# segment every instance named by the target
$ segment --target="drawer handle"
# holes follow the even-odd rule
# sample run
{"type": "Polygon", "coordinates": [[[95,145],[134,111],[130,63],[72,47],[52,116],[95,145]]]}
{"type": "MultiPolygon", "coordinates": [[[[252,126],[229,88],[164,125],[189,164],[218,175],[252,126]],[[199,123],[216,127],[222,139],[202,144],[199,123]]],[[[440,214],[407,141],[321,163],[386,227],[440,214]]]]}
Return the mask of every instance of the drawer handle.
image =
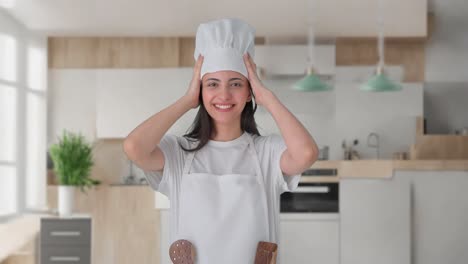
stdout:
{"type": "Polygon", "coordinates": [[[52,235],[50,236],[80,236],[81,234],[81,232],[77,231],[53,231],[49,233],[52,235]]]}
{"type": "Polygon", "coordinates": [[[72,256],[51,256],[50,259],[50,261],[66,261],[75,262],[80,261],[80,257],[72,256]]]}
{"type": "Polygon", "coordinates": [[[330,190],[328,186],[312,186],[308,187],[297,187],[297,189],[293,192],[298,193],[328,193],[330,190]]]}

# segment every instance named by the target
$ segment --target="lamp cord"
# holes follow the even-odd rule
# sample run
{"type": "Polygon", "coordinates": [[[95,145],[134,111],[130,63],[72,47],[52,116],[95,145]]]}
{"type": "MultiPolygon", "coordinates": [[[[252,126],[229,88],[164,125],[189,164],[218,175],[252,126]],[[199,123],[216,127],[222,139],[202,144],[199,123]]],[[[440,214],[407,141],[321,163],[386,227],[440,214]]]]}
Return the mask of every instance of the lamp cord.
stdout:
{"type": "Polygon", "coordinates": [[[379,61],[378,65],[380,69],[384,67],[384,0],[378,0],[378,49],[379,61]]]}

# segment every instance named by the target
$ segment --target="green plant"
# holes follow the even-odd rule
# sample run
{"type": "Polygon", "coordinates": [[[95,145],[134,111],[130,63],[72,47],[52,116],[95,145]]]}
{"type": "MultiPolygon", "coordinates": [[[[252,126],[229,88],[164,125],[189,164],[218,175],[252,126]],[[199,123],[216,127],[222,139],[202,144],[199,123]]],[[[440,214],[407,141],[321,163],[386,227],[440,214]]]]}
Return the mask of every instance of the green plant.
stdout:
{"type": "Polygon", "coordinates": [[[54,165],[54,172],[56,173],[58,181],[60,185],[67,185],[79,187],[83,193],[85,192],[85,188],[100,184],[100,180],[94,180],[89,177],[91,169],[94,164],[92,154],[92,146],[86,142],[84,136],[63,130],[63,134],[58,143],[52,145],[49,150],[50,155],[54,165]]]}

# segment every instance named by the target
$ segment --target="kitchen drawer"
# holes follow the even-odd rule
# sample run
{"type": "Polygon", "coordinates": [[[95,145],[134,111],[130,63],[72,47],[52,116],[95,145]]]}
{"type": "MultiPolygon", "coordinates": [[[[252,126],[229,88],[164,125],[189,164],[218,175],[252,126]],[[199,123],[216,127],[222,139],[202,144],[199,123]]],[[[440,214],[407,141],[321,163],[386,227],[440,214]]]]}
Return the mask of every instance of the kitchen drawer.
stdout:
{"type": "Polygon", "coordinates": [[[91,219],[52,219],[43,218],[41,221],[41,245],[90,245],[91,241],[91,219]]]}
{"type": "Polygon", "coordinates": [[[333,214],[321,213],[301,214],[280,214],[280,239],[278,257],[279,263],[290,264],[340,264],[340,241],[339,218],[338,214],[333,214]]]}
{"type": "Polygon", "coordinates": [[[90,264],[91,262],[90,246],[47,246],[43,245],[41,249],[41,254],[40,258],[41,260],[40,264],[90,264]]]}

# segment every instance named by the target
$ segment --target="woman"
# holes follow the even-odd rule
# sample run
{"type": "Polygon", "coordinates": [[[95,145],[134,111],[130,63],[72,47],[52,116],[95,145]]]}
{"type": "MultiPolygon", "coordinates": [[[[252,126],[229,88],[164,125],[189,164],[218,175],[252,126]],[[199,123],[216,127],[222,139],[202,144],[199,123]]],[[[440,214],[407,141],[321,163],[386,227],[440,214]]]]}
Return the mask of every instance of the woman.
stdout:
{"type": "MultiPolygon", "coordinates": [[[[144,170],[147,179],[152,188],[168,196],[171,202],[171,249],[184,248],[193,246],[196,251],[196,263],[208,264],[215,263],[254,263],[257,245],[261,241],[278,243],[279,197],[282,192],[294,190],[298,185],[300,174],[314,163],[318,155],[318,148],[312,137],[304,127],[287,109],[272,92],[263,85],[256,74],[256,66],[253,60],[255,30],[249,24],[237,19],[222,19],[200,25],[197,32],[195,55],[196,62],[192,79],[186,94],[174,103],[143,122],[129,134],[124,143],[125,153],[135,164],[144,170]],[[254,118],[257,105],[264,107],[273,117],[281,132],[282,137],[278,135],[260,136],[254,118]],[[186,112],[199,106],[198,113],[190,131],[183,137],[167,134],[168,129],[186,112]]],[[[172,250],[171,257],[173,262],[178,264],[180,251],[172,250]]]]}

